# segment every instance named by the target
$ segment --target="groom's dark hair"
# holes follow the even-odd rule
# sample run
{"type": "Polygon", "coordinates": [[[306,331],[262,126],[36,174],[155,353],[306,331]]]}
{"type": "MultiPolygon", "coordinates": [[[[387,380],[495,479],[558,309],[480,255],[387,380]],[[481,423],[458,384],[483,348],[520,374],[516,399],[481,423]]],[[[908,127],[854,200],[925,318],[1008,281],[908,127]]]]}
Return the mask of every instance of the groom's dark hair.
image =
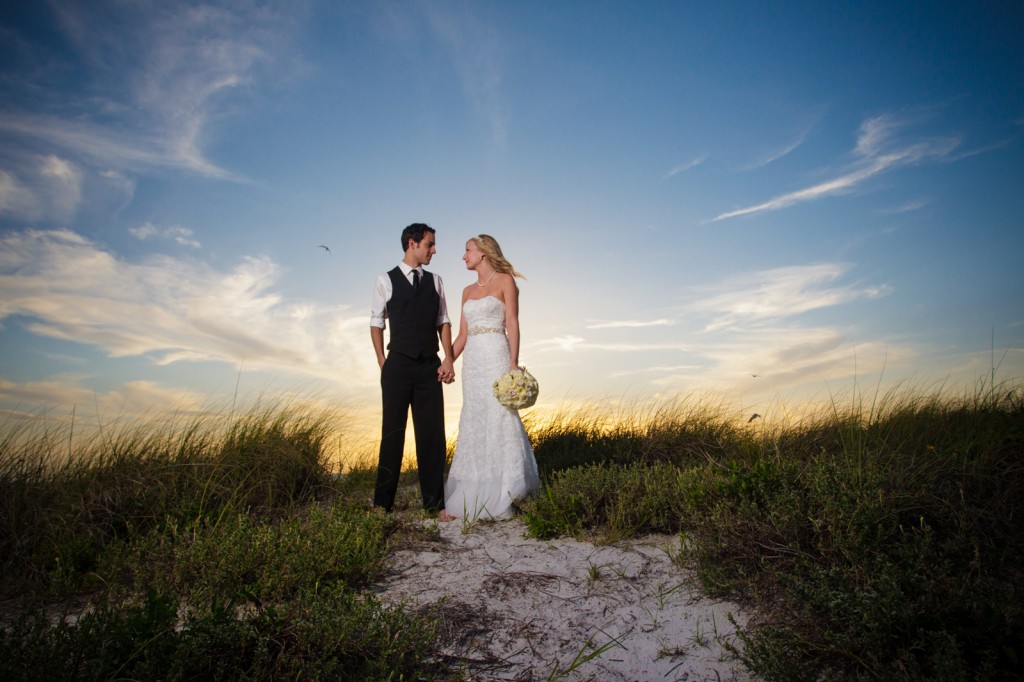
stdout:
{"type": "Polygon", "coordinates": [[[402,248],[404,253],[408,248],[409,240],[411,239],[418,244],[424,237],[426,232],[436,233],[436,230],[423,223],[415,223],[406,227],[402,233],[402,248]]]}

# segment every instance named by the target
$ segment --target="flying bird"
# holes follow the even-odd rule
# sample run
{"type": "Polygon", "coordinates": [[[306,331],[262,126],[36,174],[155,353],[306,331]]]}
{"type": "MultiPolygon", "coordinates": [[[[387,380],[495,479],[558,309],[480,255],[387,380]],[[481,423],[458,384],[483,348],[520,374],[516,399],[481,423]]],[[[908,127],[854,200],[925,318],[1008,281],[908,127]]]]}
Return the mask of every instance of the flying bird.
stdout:
{"type": "Polygon", "coordinates": [[[318,247],[323,249],[329,254],[331,254],[331,251],[329,247],[321,244],[322,245],[318,245],[318,247]]]}
{"type": "Polygon", "coordinates": [[[755,413],[749,418],[747,423],[749,423],[755,420],[756,419],[761,417],[762,416],[757,413],[755,413]]]}

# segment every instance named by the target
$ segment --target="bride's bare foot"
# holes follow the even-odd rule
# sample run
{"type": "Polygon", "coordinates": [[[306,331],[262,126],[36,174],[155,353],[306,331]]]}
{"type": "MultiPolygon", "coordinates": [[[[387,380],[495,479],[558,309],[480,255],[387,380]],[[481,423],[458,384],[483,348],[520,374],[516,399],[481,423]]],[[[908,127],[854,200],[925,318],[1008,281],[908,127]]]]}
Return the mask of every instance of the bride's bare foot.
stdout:
{"type": "Polygon", "coordinates": [[[441,510],[438,515],[438,520],[442,522],[449,522],[455,520],[456,517],[452,516],[445,510],[441,510]]]}

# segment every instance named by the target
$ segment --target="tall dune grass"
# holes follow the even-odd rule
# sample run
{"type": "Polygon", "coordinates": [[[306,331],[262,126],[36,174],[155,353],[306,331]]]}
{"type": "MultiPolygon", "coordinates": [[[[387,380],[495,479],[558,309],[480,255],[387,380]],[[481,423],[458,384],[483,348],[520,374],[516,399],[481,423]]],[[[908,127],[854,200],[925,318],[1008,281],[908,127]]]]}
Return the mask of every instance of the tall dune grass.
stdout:
{"type": "Polygon", "coordinates": [[[446,674],[436,657],[432,622],[382,604],[362,588],[380,578],[393,538],[405,533],[401,519],[372,512],[366,501],[369,472],[356,468],[339,481],[325,445],[337,436],[338,416],[283,404],[234,416],[181,423],[165,420],[79,438],[60,428],[12,423],[0,437],[0,594],[7,606],[0,612],[0,679],[209,679],[213,680],[338,679],[422,679],[446,674]]]}
{"type": "Polygon", "coordinates": [[[3,576],[0,594],[32,590],[88,573],[95,567],[97,558],[110,542],[170,525],[185,525],[198,519],[217,518],[242,511],[278,513],[315,498],[330,481],[330,468],[323,446],[333,427],[331,414],[306,415],[292,408],[258,409],[225,422],[219,419],[181,423],[151,422],[113,432],[99,431],[75,441],[68,428],[10,423],[0,439],[0,566],[3,576]]]}
{"type": "Polygon", "coordinates": [[[720,455],[725,444],[741,442],[741,429],[727,404],[707,395],[688,399],[673,399],[651,404],[634,404],[608,410],[594,404],[576,412],[564,411],[557,412],[538,422],[524,420],[535,448],[539,469],[545,474],[579,465],[603,463],[611,464],[668,462],[678,464],[685,460],[700,461],[705,457],[720,455]]]}
{"type": "Polygon", "coordinates": [[[738,425],[728,414],[684,405],[596,432],[590,413],[561,421],[536,434],[536,455],[547,473],[547,490],[527,506],[526,521],[534,536],[583,535],[611,541],[631,534],[655,531],[682,533],[681,563],[694,569],[707,590],[752,604],[755,616],[743,632],[742,660],[755,672],[770,680],[859,679],[1013,679],[1024,653],[1024,620],[1019,586],[1024,578],[1020,522],[1024,508],[1024,393],[1018,385],[956,397],[895,390],[871,400],[836,401],[797,423],[738,425]]]}

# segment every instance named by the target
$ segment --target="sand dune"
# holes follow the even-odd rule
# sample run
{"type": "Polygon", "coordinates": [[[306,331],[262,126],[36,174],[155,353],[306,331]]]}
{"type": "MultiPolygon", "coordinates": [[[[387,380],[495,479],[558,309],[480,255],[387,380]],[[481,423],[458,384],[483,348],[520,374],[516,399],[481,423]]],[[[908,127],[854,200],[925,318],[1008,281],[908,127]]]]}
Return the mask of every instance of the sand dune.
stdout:
{"type": "Polygon", "coordinates": [[[409,610],[433,611],[443,617],[442,639],[445,653],[460,660],[470,680],[546,680],[553,676],[570,680],[734,680],[738,682],[752,679],[723,649],[721,641],[733,638],[734,628],[726,616],[731,613],[742,624],[745,616],[737,605],[703,598],[688,574],[671,561],[669,554],[679,546],[677,536],[649,536],[604,547],[568,539],[541,541],[528,538],[521,519],[466,525],[458,521],[440,525],[438,536],[400,546],[392,557],[390,574],[374,589],[390,603],[404,602],[409,610]],[[587,662],[580,660],[603,648],[587,662]]]}

